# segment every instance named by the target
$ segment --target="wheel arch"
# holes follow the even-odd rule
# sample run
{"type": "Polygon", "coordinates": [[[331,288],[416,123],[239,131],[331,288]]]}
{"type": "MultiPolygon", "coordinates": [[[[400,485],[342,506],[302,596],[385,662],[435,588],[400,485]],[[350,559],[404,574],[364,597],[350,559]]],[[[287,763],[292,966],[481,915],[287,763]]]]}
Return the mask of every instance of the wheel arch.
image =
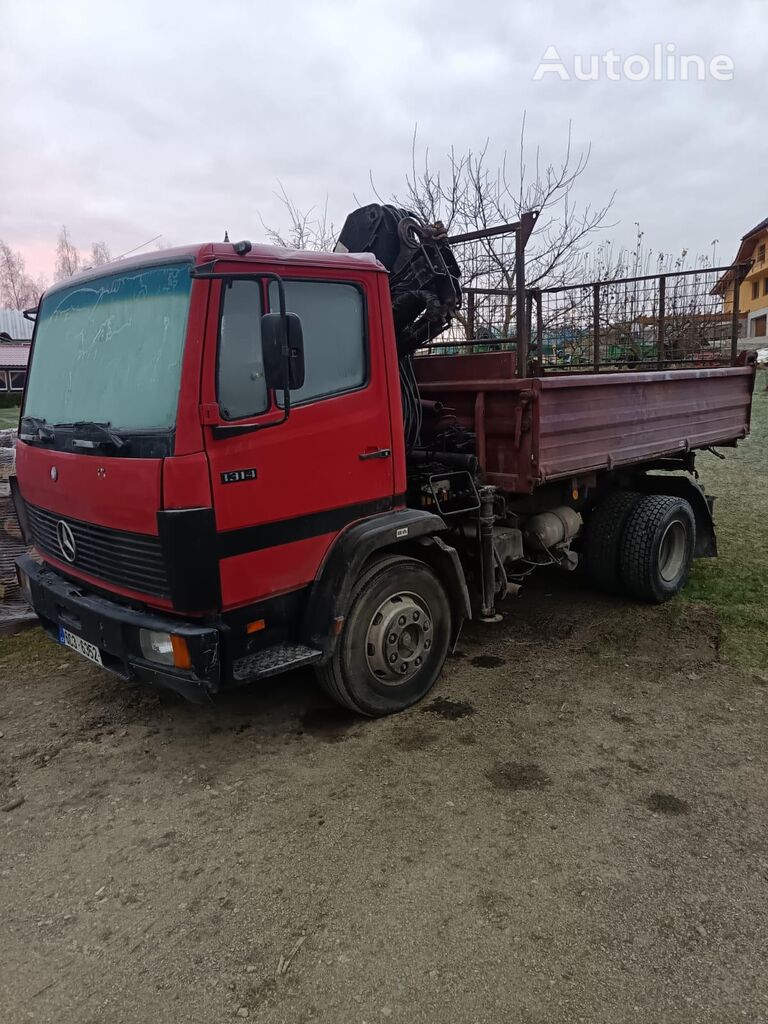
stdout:
{"type": "Polygon", "coordinates": [[[371,517],[348,527],[337,537],[326,556],[312,586],[305,615],[303,632],[310,642],[321,649],[325,660],[332,655],[343,620],[347,613],[353,587],[364,568],[374,557],[386,554],[409,555],[426,563],[434,570],[445,588],[452,613],[452,644],[456,639],[463,620],[471,617],[468,589],[458,553],[439,536],[448,528],[440,517],[432,513],[416,509],[404,509],[371,517]]]}

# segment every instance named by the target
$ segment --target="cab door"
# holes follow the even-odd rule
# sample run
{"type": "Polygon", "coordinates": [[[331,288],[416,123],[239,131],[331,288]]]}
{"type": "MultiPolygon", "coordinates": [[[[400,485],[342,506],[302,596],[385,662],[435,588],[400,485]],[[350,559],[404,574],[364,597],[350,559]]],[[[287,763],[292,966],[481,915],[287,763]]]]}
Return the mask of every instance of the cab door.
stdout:
{"type": "Polygon", "coordinates": [[[283,421],[282,396],[266,389],[261,349],[260,316],[271,307],[277,309],[276,284],[260,280],[230,278],[214,286],[207,333],[203,407],[217,529],[224,608],[237,607],[300,588],[312,581],[333,538],[351,522],[394,506],[394,488],[392,424],[375,274],[345,274],[344,279],[322,275],[322,269],[310,268],[283,273],[287,309],[301,317],[304,343],[305,381],[300,389],[291,393],[290,415],[283,421]]]}

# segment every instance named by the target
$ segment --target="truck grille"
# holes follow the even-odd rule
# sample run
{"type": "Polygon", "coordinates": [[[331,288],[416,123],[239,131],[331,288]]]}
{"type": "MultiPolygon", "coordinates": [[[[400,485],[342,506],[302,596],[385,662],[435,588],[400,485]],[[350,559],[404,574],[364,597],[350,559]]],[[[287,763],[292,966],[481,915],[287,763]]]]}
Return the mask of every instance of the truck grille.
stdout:
{"type": "Polygon", "coordinates": [[[71,566],[92,576],[137,592],[162,597],[169,597],[169,585],[163,561],[159,538],[155,536],[123,532],[64,517],[27,503],[26,510],[35,546],[62,562],[70,562],[62,553],[56,528],[61,521],[70,528],[75,544],[75,556],[71,566]]]}

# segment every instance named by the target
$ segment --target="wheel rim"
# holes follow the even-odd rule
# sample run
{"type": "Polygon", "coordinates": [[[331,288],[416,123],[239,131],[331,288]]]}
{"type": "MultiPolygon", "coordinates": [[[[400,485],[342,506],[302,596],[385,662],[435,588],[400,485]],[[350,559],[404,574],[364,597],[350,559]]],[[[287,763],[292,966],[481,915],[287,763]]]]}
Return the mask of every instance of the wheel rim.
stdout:
{"type": "Polygon", "coordinates": [[[687,532],[683,523],[677,520],[669,524],[663,534],[659,550],[658,564],[660,577],[667,583],[674,581],[679,575],[685,564],[687,543],[687,532]]]}
{"type": "Polygon", "coordinates": [[[400,685],[415,674],[427,658],[432,647],[433,622],[429,607],[423,598],[409,592],[400,592],[386,598],[379,606],[371,619],[366,636],[366,656],[369,669],[385,685],[400,685]]]}

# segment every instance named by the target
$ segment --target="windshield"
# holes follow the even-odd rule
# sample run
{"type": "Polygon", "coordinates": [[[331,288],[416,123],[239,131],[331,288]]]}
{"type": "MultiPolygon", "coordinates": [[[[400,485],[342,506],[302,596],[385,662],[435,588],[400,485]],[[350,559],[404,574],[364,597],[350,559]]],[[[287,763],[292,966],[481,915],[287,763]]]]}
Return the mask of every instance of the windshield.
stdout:
{"type": "Polygon", "coordinates": [[[141,268],[79,283],[45,296],[40,309],[24,406],[24,415],[44,420],[50,425],[92,421],[108,424],[115,430],[166,430],[174,427],[191,282],[188,263],[141,268]]]}

